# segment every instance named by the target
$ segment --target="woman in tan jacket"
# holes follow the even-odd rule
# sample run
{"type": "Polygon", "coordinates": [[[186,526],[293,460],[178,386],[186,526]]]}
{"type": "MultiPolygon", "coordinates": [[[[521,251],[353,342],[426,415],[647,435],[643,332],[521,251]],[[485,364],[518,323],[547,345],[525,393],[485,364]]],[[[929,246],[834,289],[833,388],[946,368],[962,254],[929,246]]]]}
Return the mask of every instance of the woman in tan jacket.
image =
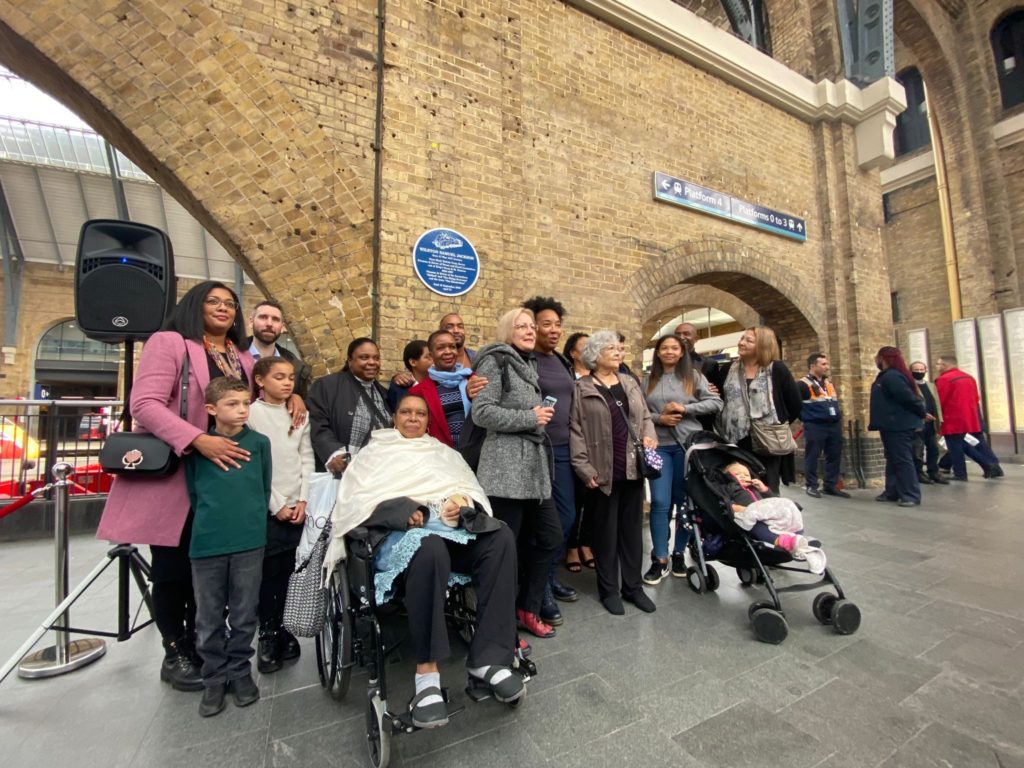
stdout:
{"type": "Polygon", "coordinates": [[[656,433],[641,387],[631,375],[618,373],[625,352],[616,332],[604,330],[591,335],[583,349],[582,360],[592,373],[577,381],[570,422],[570,445],[572,466],[586,488],[585,507],[593,516],[594,548],[599,594],[602,603],[611,614],[624,614],[623,599],[644,611],[653,612],[656,607],[642,589],[642,510],[644,498],[643,478],[638,469],[632,434],[647,447],[657,447],[656,433]]]}

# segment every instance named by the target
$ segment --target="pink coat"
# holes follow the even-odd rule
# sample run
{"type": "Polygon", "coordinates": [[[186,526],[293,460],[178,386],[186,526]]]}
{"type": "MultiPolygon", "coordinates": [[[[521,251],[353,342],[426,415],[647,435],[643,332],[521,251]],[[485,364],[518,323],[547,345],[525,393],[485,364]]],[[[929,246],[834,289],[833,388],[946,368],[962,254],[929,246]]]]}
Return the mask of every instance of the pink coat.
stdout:
{"type": "MultiPolygon", "coordinates": [[[[158,332],[145,343],[140,357],[130,401],[135,431],[151,432],[167,442],[180,457],[188,450],[193,440],[206,432],[208,423],[203,394],[210,380],[207,355],[201,343],[183,339],[177,332],[158,332]],[[183,349],[187,349],[190,362],[187,421],[180,419],[180,376],[183,358],[183,349]]],[[[173,475],[156,479],[116,478],[111,488],[97,532],[97,538],[123,543],[175,546],[179,544],[189,508],[183,462],[173,475]]],[[[249,352],[239,350],[239,358],[250,383],[254,361],[249,352]]]]}

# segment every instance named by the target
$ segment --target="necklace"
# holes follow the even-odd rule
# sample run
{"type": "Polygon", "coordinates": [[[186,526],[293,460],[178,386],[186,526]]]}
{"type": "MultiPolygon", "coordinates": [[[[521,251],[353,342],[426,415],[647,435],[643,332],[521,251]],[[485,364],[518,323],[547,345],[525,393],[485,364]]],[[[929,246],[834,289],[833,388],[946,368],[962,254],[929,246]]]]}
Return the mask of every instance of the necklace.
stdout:
{"type": "Polygon", "coordinates": [[[241,380],[242,376],[242,368],[235,345],[228,339],[225,340],[226,353],[222,353],[217,350],[209,339],[204,334],[203,341],[204,347],[208,355],[214,362],[225,377],[241,380]]]}

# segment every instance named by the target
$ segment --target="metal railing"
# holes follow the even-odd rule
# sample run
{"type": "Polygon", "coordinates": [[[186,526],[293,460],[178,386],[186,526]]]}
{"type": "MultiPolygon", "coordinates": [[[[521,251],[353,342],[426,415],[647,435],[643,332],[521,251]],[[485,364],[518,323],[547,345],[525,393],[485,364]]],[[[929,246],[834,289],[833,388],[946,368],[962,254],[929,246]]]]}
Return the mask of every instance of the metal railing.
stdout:
{"type": "Polygon", "coordinates": [[[113,400],[0,400],[0,504],[45,486],[53,476],[53,467],[60,463],[67,463],[74,469],[72,494],[105,494],[110,488],[111,476],[101,471],[98,462],[99,452],[108,433],[118,430],[122,402],[113,400]]]}

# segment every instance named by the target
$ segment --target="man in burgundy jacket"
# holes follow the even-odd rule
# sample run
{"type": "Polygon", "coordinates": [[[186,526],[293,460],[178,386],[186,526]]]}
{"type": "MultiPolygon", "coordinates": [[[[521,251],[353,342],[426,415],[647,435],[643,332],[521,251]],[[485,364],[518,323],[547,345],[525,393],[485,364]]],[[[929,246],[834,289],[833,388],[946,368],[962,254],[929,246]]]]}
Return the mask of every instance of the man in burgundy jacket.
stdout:
{"type": "Polygon", "coordinates": [[[974,378],[958,368],[956,357],[949,355],[939,357],[937,368],[940,374],[935,382],[943,416],[941,432],[945,439],[952,463],[953,479],[957,481],[968,481],[965,454],[965,441],[978,441],[974,447],[987,478],[1003,477],[1003,472],[997,458],[989,447],[982,432],[979,410],[980,402],[978,387],[974,378]]]}

